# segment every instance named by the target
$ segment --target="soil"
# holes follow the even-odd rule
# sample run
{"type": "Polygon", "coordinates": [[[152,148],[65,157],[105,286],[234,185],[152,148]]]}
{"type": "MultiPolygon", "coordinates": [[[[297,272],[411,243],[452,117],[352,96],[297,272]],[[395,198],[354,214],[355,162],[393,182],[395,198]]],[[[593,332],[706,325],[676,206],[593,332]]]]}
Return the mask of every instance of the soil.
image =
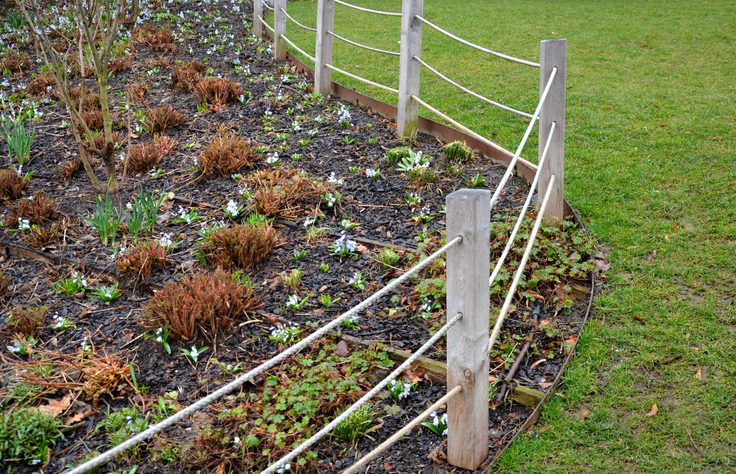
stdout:
{"type": "MultiPolygon", "coordinates": [[[[269,336],[274,325],[287,322],[298,324],[308,332],[355,305],[413,264],[419,252],[417,234],[424,233],[429,250],[439,247],[445,223],[441,210],[446,196],[479,174],[492,190],[506,169],[475,155],[455,177],[448,169],[441,142],[419,133],[412,148],[432,157],[437,181],[418,187],[386,160],[386,151],[399,146],[394,124],[366,110],[330,98],[319,104],[310,99],[307,81],[286,64],[274,63],[267,44],[252,39],[249,31],[250,3],[236,11],[230,1],[166,1],[154,18],[177,32],[177,52],[164,54],[142,45],[132,47],[133,69],[113,76],[110,89],[117,109],[122,110],[120,96],[132,82],[144,81],[149,85],[148,106],[169,105],[186,115],[187,123],[166,132],[179,146],[158,165],[162,174],[127,177],[112,202],[121,210],[144,189],[169,196],[160,209],[154,240],[166,232],[177,245],[168,257],[170,264],[137,286],[118,274],[112,246],[104,246],[88,221],[99,197],[82,172],[63,183],[57,169],[79,153],[66,126],[66,109],[52,98],[37,105],[43,116],[36,126],[31,161],[22,171],[34,173],[22,200],[39,191],[54,199],[62,213],[54,219],[60,234],[54,242],[32,250],[25,233],[6,227],[0,236],[1,268],[10,284],[2,296],[2,325],[13,308],[47,308],[45,326],[37,336],[34,351],[77,355],[86,343],[97,354],[115,355],[135,369],[137,387],[148,387],[145,395],[123,384],[94,404],[80,396],[62,416],[87,413],[65,430],[65,439],[55,445],[42,472],[59,472],[82,461],[89,453],[110,448],[106,435],[98,427],[108,413],[130,405],[152,404],[167,392],[178,391],[177,406],[187,406],[233,378],[222,366],[241,364],[246,371],[282,350],[269,336]],[[326,182],[333,173],[343,183],[334,187],[343,197],[334,210],[316,201],[291,220],[277,219],[274,224],[283,243],[250,272],[261,309],[228,332],[194,344],[210,347],[199,364],[192,364],[178,352],[193,343],[173,341],[170,356],[139,325],[145,303],[164,285],[207,270],[197,258],[200,224],[227,221],[222,209],[233,199],[249,212],[242,185],[231,177],[204,179],[195,163],[222,125],[273,153],[280,149],[280,167],[300,169],[316,180],[326,182]],[[241,84],[252,96],[246,104],[234,103],[217,112],[198,112],[197,97],[171,88],[171,67],[150,68],[150,61],[164,56],[172,62],[201,60],[216,74],[241,84]],[[106,304],[88,296],[69,297],[56,292],[53,284],[76,273],[83,275],[91,289],[120,281],[123,297],[106,304]],[[346,234],[360,244],[354,257],[339,259],[327,249],[340,235],[343,218],[358,224],[346,234]],[[380,250],[396,247],[401,258],[395,269],[386,269],[376,261],[380,250]],[[308,242],[303,220],[317,216],[327,235],[308,242]],[[173,224],[179,209],[196,210],[202,220],[194,225],[173,224]],[[282,278],[293,269],[301,270],[303,283],[297,291],[286,287],[282,278]],[[295,314],[285,306],[291,294],[309,298],[307,306],[295,314]],[[186,38],[165,13],[188,19],[192,35],[186,38]],[[63,332],[53,329],[54,317],[68,319],[76,326],[63,332]],[[347,285],[356,272],[361,272],[368,285],[362,290],[347,285]],[[322,292],[340,300],[327,310],[317,303],[322,292]],[[405,203],[410,191],[420,195],[424,203],[414,209],[405,203]],[[350,111],[350,125],[344,129],[337,120],[343,105],[350,111]],[[263,131],[263,116],[270,110],[274,131],[263,131]],[[432,219],[418,225],[414,219],[421,207],[432,219]],[[380,179],[368,179],[365,169],[381,169],[380,179]],[[249,66],[250,75],[234,68],[234,60],[249,66]],[[307,258],[296,262],[293,257],[296,250],[306,250],[307,258]],[[329,273],[319,271],[322,263],[329,264],[329,273]],[[299,115],[300,131],[291,126],[299,115]],[[289,158],[294,153],[302,155],[298,162],[289,158]]],[[[366,340],[378,340],[395,348],[415,350],[441,326],[446,316],[441,307],[422,318],[413,282],[360,315],[359,330],[342,329],[344,333],[366,340]]],[[[398,402],[398,415],[381,414],[382,426],[353,446],[328,439],[317,444],[318,461],[301,471],[337,472],[384,440],[445,393],[445,388],[421,378],[415,393],[398,402]]],[[[584,302],[576,302],[569,311],[543,310],[538,319],[554,320],[559,334],[537,336],[534,349],[515,378],[518,383],[546,392],[559,372],[566,349],[561,342],[577,336],[584,316],[584,302]]],[[[442,462],[443,439],[423,427],[412,432],[373,463],[370,472],[442,472],[455,470],[442,462]]],[[[501,400],[492,404],[489,442],[491,459],[532,411],[501,400]]],[[[515,177],[507,185],[490,219],[504,220],[520,208],[529,186],[515,177]]],[[[131,457],[108,463],[105,472],[139,465],[138,473],[179,472],[182,463],[131,457]]],[[[501,336],[527,335],[536,324],[530,317],[532,303],[520,299],[501,336]]],[[[5,351],[1,396],[11,401],[20,365],[29,358],[5,351]]],[[[183,424],[162,435],[171,442],[187,444],[212,417],[205,414],[190,427],[183,424]]],[[[39,67],[14,75],[5,95],[22,89],[39,67]]],[[[491,360],[492,372],[501,377],[514,360],[497,355],[491,360]]],[[[32,45],[16,36],[16,47],[35,59],[32,45]]],[[[243,175],[270,168],[263,154],[253,169],[241,171],[243,175]]],[[[65,395],[61,391],[29,402],[39,406],[65,395]]],[[[13,472],[39,472],[39,468],[14,463],[13,472]]],[[[4,221],[19,201],[4,203],[1,217],[4,221]]],[[[129,247],[132,239],[121,231],[116,247],[129,247]]],[[[443,342],[427,355],[444,361],[443,342]]],[[[260,383],[243,387],[242,393],[259,393],[260,383]]],[[[237,406],[236,397],[228,397],[220,407],[237,406]]],[[[3,348],[14,336],[3,331],[3,348]]],[[[151,141],[146,133],[132,143],[151,141]]],[[[385,393],[378,405],[391,403],[385,393]]]]}

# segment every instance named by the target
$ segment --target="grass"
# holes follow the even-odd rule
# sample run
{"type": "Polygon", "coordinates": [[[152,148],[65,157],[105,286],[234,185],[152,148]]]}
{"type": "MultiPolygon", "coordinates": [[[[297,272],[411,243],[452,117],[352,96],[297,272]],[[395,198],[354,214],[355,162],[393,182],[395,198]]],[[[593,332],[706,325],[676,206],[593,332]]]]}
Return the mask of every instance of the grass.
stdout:
{"type": "MultiPolygon", "coordinates": [[[[595,316],[580,339],[578,356],[566,373],[559,393],[546,407],[534,433],[522,435],[495,467],[500,472],[561,472],[594,471],[619,472],[705,471],[722,472],[736,469],[736,364],[732,361],[736,350],[736,208],[734,204],[736,136],[736,29],[736,4],[726,0],[699,2],[572,2],[456,2],[425,0],[425,17],[468,39],[526,59],[537,60],[540,39],[568,38],[568,100],[566,142],[566,196],[581,211],[591,232],[611,250],[605,293],[596,301],[595,316]],[[654,403],[658,405],[657,415],[645,417],[654,403]]],[[[468,87],[504,103],[532,112],[538,96],[538,71],[484,56],[425,29],[423,59],[468,87]]],[[[507,148],[514,149],[526,125],[520,118],[486,107],[424,73],[421,94],[425,100],[507,148]]],[[[356,41],[398,51],[399,19],[368,15],[338,6],[334,31],[356,41]]],[[[335,65],[396,88],[399,60],[352,48],[336,41],[335,65]]],[[[290,13],[307,25],[315,25],[316,0],[289,3],[290,13]]],[[[393,104],[396,98],[337,75],[340,82],[393,104]]],[[[288,23],[287,34],[300,45],[313,52],[313,38],[288,23]]],[[[364,6],[400,12],[400,1],[354,0],[364,6]]],[[[533,160],[537,142],[530,142],[524,156],[533,160]]]]}

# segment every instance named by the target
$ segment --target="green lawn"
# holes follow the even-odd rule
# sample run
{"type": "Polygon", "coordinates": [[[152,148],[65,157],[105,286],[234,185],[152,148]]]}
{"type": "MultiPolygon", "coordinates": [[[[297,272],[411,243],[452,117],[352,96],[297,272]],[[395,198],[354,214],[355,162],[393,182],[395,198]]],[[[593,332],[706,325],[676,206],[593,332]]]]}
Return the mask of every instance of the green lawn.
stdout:
{"type": "MultiPolygon", "coordinates": [[[[538,60],[540,39],[568,38],[568,83],[566,191],[570,203],[580,211],[597,239],[611,250],[606,292],[596,302],[595,317],[581,338],[578,356],[566,374],[559,395],[546,406],[535,433],[524,435],[501,460],[498,471],[723,472],[736,470],[736,157],[736,3],[731,0],[699,2],[519,1],[512,2],[425,0],[425,17],[468,39],[523,58],[538,60]],[[644,416],[656,402],[659,410],[655,417],[644,416]]],[[[507,104],[532,112],[537,100],[539,71],[482,55],[425,28],[423,58],[463,84],[507,104]]],[[[504,146],[514,150],[526,124],[520,118],[492,109],[432,78],[428,72],[423,75],[421,94],[427,101],[504,146]]],[[[378,17],[337,6],[335,30],[352,39],[398,52],[399,19],[378,17]]],[[[335,65],[396,87],[399,61],[336,43],[335,65]]],[[[315,25],[316,1],[289,2],[289,12],[306,24],[315,25]]],[[[290,22],[286,33],[306,49],[313,52],[313,34],[300,34],[290,22]]],[[[400,1],[354,0],[361,5],[400,12],[400,1]]],[[[342,83],[395,104],[390,95],[338,77],[342,83]]],[[[530,142],[524,157],[534,160],[536,142],[530,142]]]]}

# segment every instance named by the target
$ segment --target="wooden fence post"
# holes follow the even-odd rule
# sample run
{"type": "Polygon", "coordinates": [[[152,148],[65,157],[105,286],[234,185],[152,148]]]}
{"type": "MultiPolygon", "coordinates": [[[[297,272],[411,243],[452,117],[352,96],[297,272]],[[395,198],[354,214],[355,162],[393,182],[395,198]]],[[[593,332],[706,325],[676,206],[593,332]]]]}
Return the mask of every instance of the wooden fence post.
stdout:
{"type": "Polygon", "coordinates": [[[286,21],[287,19],[284,13],[286,9],[286,0],[273,0],[274,14],[274,25],[273,52],[274,58],[279,61],[282,61],[286,59],[287,50],[285,42],[280,37],[286,33],[286,21]]]}
{"type": "Polygon", "coordinates": [[[416,55],[421,57],[422,31],[422,23],[414,16],[423,14],[423,0],[403,0],[402,7],[402,19],[400,53],[400,68],[397,121],[397,132],[400,137],[408,137],[414,134],[418,128],[418,103],[410,97],[413,95],[419,96],[420,84],[420,64],[412,58],[416,55]]]}
{"type": "Polygon", "coordinates": [[[259,17],[264,19],[264,9],[263,0],[253,0],[253,11],[254,9],[253,18],[253,33],[255,37],[259,39],[263,37],[263,25],[259,17]]]}
{"type": "Polygon", "coordinates": [[[328,32],[334,30],[334,15],[335,5],[334,0],[319,0],[318,5],[315,60],[314,90],[326,97],[331,93],[331,89],[332,71],[324,65],[332,63],[333,38],[328,32]]]}
{"type": "Polygon", "coordinates": [[[447,386],[449,390],[461,384],[464,390],[448,402],[448,438],[447,459],[449,464],[466,469],[475,470],[486,459],[488,452],[488,393],[489,361],[487,351],[489,332],[489,293],[490,255],[489,251],[490,229],[490,191],[462,189],[447,196],[447,241],[461,234],[463,241],[449,249],[447,255],[447,281],[446,286],[448,318],[462,312],[463,318],[449,330],[447,336],[447,386]]]}
{"type": "Polygon", "coordinates": [[[556,124],[545,163],[540,172],[539,189],[538,196],[545,196],[551,176],[555,175],[555,181],[545,215],[545,222],[549,224],[558,224],[565,218],[564,193],[564,164],[566,81],[566,61],[567,39],[542,41],[540,55],[540,95],[543,90],[554,68],[557,68],[556,75],[541,110],[539,120],[539,154],[540,158],[549,135],[550,128],[553,122],[556,124]]]}

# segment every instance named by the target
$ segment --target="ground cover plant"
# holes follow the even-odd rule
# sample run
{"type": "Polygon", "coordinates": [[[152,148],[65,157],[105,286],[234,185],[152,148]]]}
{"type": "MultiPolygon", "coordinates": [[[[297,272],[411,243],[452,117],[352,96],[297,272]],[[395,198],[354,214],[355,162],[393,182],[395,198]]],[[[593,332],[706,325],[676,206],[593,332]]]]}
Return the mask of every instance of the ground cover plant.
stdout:
{"type": "MultiPolygon", "coordinates": [[[[581,337],[578,357],[567,372],[560,396],[546,406],[537,429],[521,438],[501,460],[500,472],[539,471],[726,471],[734,469],[734,392],[734,327],[736,282],[733,189],[736,178],[732,162],[736,141],[733,124],[720,118],[734,116],[734,30],[728,28],[736,14],[732,2],[720,1],[697,5],[681,1],[669,2],[665,11],[656,3],[555,2],[553,6],[543,3],[451,2],[425,0],[424,17],[468,40],[519,57],[535,60],[539,57],[538,40],[564,38],[568,40],[568,94],[566,136],[566,196],[585,218],[589,230],[610,248],[606,290],[596,304],[596,317],[581,337]]],[[[474,52],[424,28],[422,59],[465,86],[521,110],[532,111],[538,96],[538,72],[474,52]]],[[[508,149],[514,149],[525,123],[466,96],[429,74],[422,73],[421,96],[431,104],[508,149]]],[[[362,13],[340,8],[335,16],[335,31],[349,32],[351,40],[394,51],[400,32],[396,19],[366,16],[362,13]]],[[[384,57],[376,62],[371,54],[336,42],[333,61],[370,79],[396,87],[398,58],[384,57]]],[[[288,13],[304,22],[316,17],[316,2],[290,2],[288,13]]],[[[393,96],[337,75],[340,82],[393,104],[393,96]]],[[[303,48],[313,44],[314,39],[289,26],[286,34],[303,48]]],[[[375,9],[399,11],[399,5],[366,0],[358,4],[375,9]]],[[[533,160],[536,151],[523,155],[533,160]]]]}
{"type": "MultiPolygon", "coordinates": [[[[398,140],[390,123],[367,111],[312,92],[307,78],[274,61],[268,44],[249,35],[250,7],[223,1],[178,0],[164,4],[142,3],[140,20],[125,10],[109,58],[128,62],[107,76],[107,101],[114,132],[108,136],[97,78],[69,55],[74,78],[67,91],[89,128],[82,151],[76,138],[77,126],[57,83],[39,81],[49,66],[35,62],[11,74],[12,81],[0,87],[2,113],[22,118],[26,132],[33,131],[29,154],[2,151],[0,234],[1,376],[0,397],[11,426],[38,427],[38,440],[30,448],[7,461],[13,472],[61,471],[136,434],[295,343],[362,300],[444,243],[444,196],[480,175],[491,188],[504,171],[454,145],[449,154],[438,141],[420,134],[411,145],[398,140]],[[83,175],[82,152],[112,146],[118,192],[83,175]],[[214,95],[200,95],[196,86],[206,79],[214,95]],[[20,416],[32,409],[48,418],[20,416]]],[[[382,349],[362,345],[351,338],[384,340],[401,349],[414,350],[444,322],[444,260],[437,261],[395,294],[342,325],[339,330],[219,403],[213,410],[201,412],[187,429],[175,427],[104,466],[106,471],[173,472],[201,470],[227,472],[260,469],[335,416],[382,377],[392,363],[382,349]]],[[[496,376],[504,372],[536,323],[531,311],[542,300],[543,335],[535,338],[530,363],[545,359],[523,373],[527,386],[545,391],[559,370],[568,342],[580,332],[592,246],[580,231],[567,223],[560,230],[548,229],[513,315],[515,320],[493,357],[496,376]]],[[[387,391],[290,466],[293,472],[338,471],[375,446],[446,390],[415,367],[396,382],[411,389],[399,397],[387,391]]],[[[432,465],[432,451],[440,452],[443,438],[434,425],[413,432],[407,443],[388,452],[384,470],[415,471],[432,465]]],[[[522,423],[531,410],[493,397],[493,423],[504,430],[491,433],[494,450],[504,445],[505,433],[522,423]]],[[[508,215],[519,209],[528,189],[521,179],[512,179],[494,216],[500,246],[508,215]]],[[[24,22],[6,20],[2,49],[32,57],[35,46],[24,22]]],[[[441,343],[429,355],[443,361],[445,350],[441,343]]],[[[105,161],[92,155],[93,172],[105,161]]],[[[71,28],[62,14],[56,27],[71,28]]]]}

